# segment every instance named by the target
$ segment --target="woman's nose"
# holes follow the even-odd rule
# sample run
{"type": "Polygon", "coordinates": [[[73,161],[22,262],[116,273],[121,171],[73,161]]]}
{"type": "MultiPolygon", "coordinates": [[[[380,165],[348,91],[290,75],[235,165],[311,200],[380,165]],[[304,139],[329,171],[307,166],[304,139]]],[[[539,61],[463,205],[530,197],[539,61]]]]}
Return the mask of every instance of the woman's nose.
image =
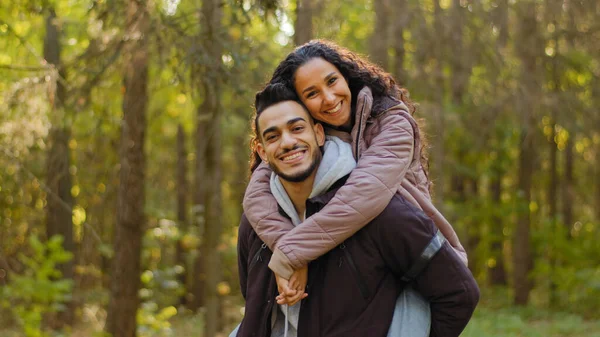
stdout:
{"type": "Polygon", "coordinates": [[[335,101],[335,96],[333,92],[329,90],[325,90],[327,91],[324,91],[324,99],[325,103],[330,104],[334,103],[335,101]]]}

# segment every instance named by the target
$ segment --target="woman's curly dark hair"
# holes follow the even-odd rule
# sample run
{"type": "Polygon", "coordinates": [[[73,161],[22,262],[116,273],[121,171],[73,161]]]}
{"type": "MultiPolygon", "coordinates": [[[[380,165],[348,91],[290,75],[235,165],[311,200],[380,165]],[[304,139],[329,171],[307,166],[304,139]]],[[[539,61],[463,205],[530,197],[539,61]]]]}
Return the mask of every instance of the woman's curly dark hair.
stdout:
{"type": "MultiPolygon", "coordinates": [[[[295,76],[297,69],[313,58],[321,58],[335,66],[344,77],[350,89],[352,98],[352,110],[354,112],[358,94],[366,85],[371,89],[374,100],[372,114],[378,114],[382,110],[375,107],[375,102],[382,101],[378,98],[392,97],[390,98],[401,101],[407,106],[412,116],[416,110],[416,105],[410,100],[408,90],[399,86],[391,75],[375,64],[355,53],[330,41],[324,40],[313,40],[300,46],[299,46],[282,61],[275,70],[269,83],[282,83],[295,92],[295,76]]],[[[427,175],[428,172],[427,138],[421,133],[421,146],[420,150],[421,156],[420,160],[427,175]]]]}
{"type": "Polygon", "coordinates": [[[344,77],[349,86],[352,97],[352,106],[355,106],[357,97],[359,92],[364,86],[368,86],[371,90],[374,97],[380,97],[389,96],[398,99],[408,106],[411,115],[415,110],[415,105],[410,101],[407,90],[398,86],[392,76],[380,67],[372,63],[353,52],[332,42],[324,40],[313,40],[298,47],[293,51],[278,65],[270,81],[271,83],[278,82],[284,83],[291,89],[295,91],[294,83],[297,69],[310,60],[314,58],[321,58],[334,65],[344,77]]]}

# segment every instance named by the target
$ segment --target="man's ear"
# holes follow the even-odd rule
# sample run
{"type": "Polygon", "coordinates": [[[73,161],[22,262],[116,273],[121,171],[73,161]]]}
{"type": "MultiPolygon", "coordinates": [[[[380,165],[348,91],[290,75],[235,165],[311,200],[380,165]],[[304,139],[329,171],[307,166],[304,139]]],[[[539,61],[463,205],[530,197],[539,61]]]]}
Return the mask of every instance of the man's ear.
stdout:
{"type": "Polygon", "coordinates": [[[266,152],[263,145],[261,141],[258,141],[256,145],[256,150],[259,155],[264,162],[268,164],[268,158],[266,154],[266,152]]]}
{"type": "Polygon", "coordinates": [[[325,134],[324,129],[321,123],[315,123],[313,127],[313,128],[315,135],[316,140],[319,147],[323,146],[325,142],[325,134]]]}

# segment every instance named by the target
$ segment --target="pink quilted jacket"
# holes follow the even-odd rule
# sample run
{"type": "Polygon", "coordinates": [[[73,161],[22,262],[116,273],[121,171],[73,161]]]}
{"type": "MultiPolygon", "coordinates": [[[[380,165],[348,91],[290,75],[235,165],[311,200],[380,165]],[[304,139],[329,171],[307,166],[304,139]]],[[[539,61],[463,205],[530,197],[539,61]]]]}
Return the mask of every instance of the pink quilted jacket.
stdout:
{"type": "Polygon", "coordinates": [[[416,141],[419,129],[405,104],[391,98],[384,98],[374,103],[371,90],[365,86],[357,97],[355,124],[350,134],[328,129],[328,133],[352,142],[354,156],[359,160],[357,166],[352,172],[345,185],[338,190],[335,196],[322,210],[295,227],[278,210],[277,202],[271,194],[269,182],[271,170],[263,163],[254,171],[245,194],[243,205],[245,214],[258,235],[274,252],[269,265],[274,272],[287,279],[292,275],[294,269],[298,269],[332,249],[361,229],[383,211],[395,193],[399,193],[407,200],[422,209],[436,224],[466,265],[468,259],[453,228],[432,203],[428,189],[429,181],[420,163],[420,142],[416,141]],[[376,118],[371,115],[372,110],[376,111],[376,118]]]}

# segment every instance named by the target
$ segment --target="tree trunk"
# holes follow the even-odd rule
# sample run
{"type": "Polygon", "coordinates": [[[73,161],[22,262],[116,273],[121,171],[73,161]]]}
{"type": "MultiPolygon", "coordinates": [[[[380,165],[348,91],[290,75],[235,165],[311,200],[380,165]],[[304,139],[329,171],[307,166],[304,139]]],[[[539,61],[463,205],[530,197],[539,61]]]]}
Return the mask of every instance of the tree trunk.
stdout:
{"type": "Polygon", "coordinates": [[[393,73],[396,80],[399,85],[404,85],[408,82],[407,74],[404,68],[405,66],[405,59],[406,55],[404,35],[404,31],[408,26],[409,19],[408,14],[408,5],[407,0],[393,0],[393,7],[392,9],[394,20],[393,26],[394,32],[391,43],[395,53],[394,66],[393,73]]]}
{"type": "MultiPolygon", "coordinates": [[[[443,204],[444,196],[444,160],[445,152],[444,148],[445,128],[445,114],[443,110],[444,90],[443,61],[443,51],[442,37],[436,42],[434,51],[436,64],[434,69],[433,80],[431,87],[433,92],[435,105],[434,123],[435,127],[435,135],[432,136],[433,142],[433,148],[431,153],[433,158],[432,174],[434,184],[433,197],[437,207],[443,214],[444,210],[443,204]]],[[[434,30],[440,33],[443,29],[443,21],[442,10],[437,0],[434,3],[434,30]]]]}
{"type": "Polygon", "coordinates": [[[297,46],[305,43],[311,40],[313,32],[312,23],[312,0],[297,0],[296,7],[296,20],[294,28],[295,29],[294,40],[294,44],[297,46]]]}
{"type": "MultiPolygon", "coordinates": [[[[47,62],[54,66],[54,86],[49,98],[52,106],[52,126],[48,137],[47,172],[47,184],[49,191],[47,199],[46,218],[46,230],[48,239],[55,235],[63,236],[63,249],[75,254],[75,244],[73,238],[73,232],[72,209],[74,201],[71,194],[72,182],[69,170],[70,162],[70,151],[69,147],[70,135],[70,125],[66,122],[65,103],[66,95],[64,83],[65,79],[65,72],[62,66],[60,56],[61,52],[60,37],[56,13],[53,7],[49,7],[46,19],[46,33],[44,41],[44,57],[47,62]]],[[[74,309],[73,302],[68,302],[65,311],[59,313],[51,324],[55,328],[59,328],[65,325],[72,325],[74,320],[74,309]]],[[[63,278],[73,280],[74,259],[57,266],[63,278]]]]}
{"type": "MultiPolygon", "coordinates": [[[[558,113],[557,109],[560,99],[561,74],[559,67],[559,36],[556,32],[552,37],[555,47],[555,54],[549,61],[549,65],[552,70],[552,92],[553,98],[550,105],[551,113],[551,117],[550,124],[551,130],[548,141],[550,173],[550,182],[548,188],[547,200],[549,208],[550,233],[560,233],[556,225],[558,224],[558,188],[559,184],[558,177],[558,147],[556,141],[557,134],[556,130],[558,113]]],[[[552,307],[558,303],[556,277],[556,270],[558,265],[557,258],[556,238],[555,234],[551,236],[552,244],[548,245],[548,255],[550,270],[549,302],[552,307]]],[[[547,0],[545,4],[548,22],[552,23],[556,28],[558,25],[558,19],[560,18],[562,9],[562,0],[547,0]]]]}
{"type": "Polygon", "coordinates": [[[148,101],[147,87],[148,81],[148,37],[149,19],[147,9],[143,1],[132,0],[128,2],[126,26],[127,41],[124,47],[124,79],[123,116],[119,150],[120,164],[116,229],[115,227],[114,257],[112,265],[110,302],[105,330],[114,337],[136,337],[136,316],[139,305],[138,293],[140,286],[140,281],[142,238],[145,222],[144,208],[145,192],[144,186],[145,166],[144,144],[146,121],[145,115],[148,101]]]}
{"type": "Polygon", "coordinates": [[[187,226],[186,206],[187,202],[187,186],[186,171],[187,153],[185,147],[185,133],[182,125],[178,124],[177,143],[177,175],[176,179],[177,183],[177,216],[179,228],[180,238],[177,243],[175,261],[176,265],[182,266],[184,268],[178,279],[185,291],[180,300],[180,304],[186,305],[187,281],[188,267],[185,258],[185,250],[182,239],[184,235],[188,233],[187,226]]]}
{"type": "MultiPolygon", "coordinates": [[[[507,283],[506,271],[504,263],[503,245],[504,243],[503,222],[502,215],[497,210],[492,217],[491,236],[492,234],[491,253],[492,257],[494,258],[495,264],[489,267],[490,284],[495,286],[506,285],[507,283]]],[[[501,205],[502,179],[504,173],[497,169],[492,178],[491,185],[491,198],[495,205],[501,205]]]]}
{"type": "MultiPolygon", "coordinates": [[[[193,221],[198,231],[198,235],[205,237],[206,215],[206,198],[208,189],[208,184],[207,173],[208,169],[207,165],[208,159],[207,155],[208,135],[208,130],[210,130],[210,120],[204,116],[203,106],[199,106],[197,110],[198,119],[197,123],[196,132],[195,148],[196,154],[194,192],[193,221]]],[[[188,307],[194,311],[205,305],[204,292],[206,278],[205,269],[205,257],[200,249],[197,249],[198,255],[196,258],[193,269],[193,278],[192,297],[188,307]]]]}
{"type": "Polygon", "coordinates": [[[453,104],[457,107],[462,106],[465,91],[468,84],[470,73],[469,67],[467,66],[470,52],[465,52],[463,32],[464,29],[465,17],[464,13],[465,9],[460,6],[460,0],[454,0],[450,17],[452,18],[449,22],[449,26],[452,27],[450,34],[450,38],[454,51],[450,55],[450,59],[452,72],[451,91],[453,104]]]}
{"type": "Polygon", "coordinates": [[[388,0],[374,0],[373,2],[375,14],[375,25],[373,34],[370,40],[370,59],[375,63],[385,69],[388,69],[388,53],[387,49],[388,45],[388,25],[389,5],[388,0]]]}
{"type": "Polygon", "coordinates": [[[218,284],[221,280],[220,255],[218,248],[221,234],[221,183],[222,179],[221,166],[221,129],[220,124],[221,104],[220,100],[221,90],[221,55],[223,39],[222,28],[222,9],[219,0],[203,1],[201,17],[205,19],[204,29],[197,42],[204,45],[209,60],[215,60],[214,64],[204,64],[195,69],[194,76],[201,91],[204,102],[198,107],[198,122],[196,140],[197,151],[196,176],[196,205],[205,214],[204,221],[204,230],[195,272],[201,279],[194,279],[195,283],[201,280],[202,284],[195,287],[192,309],[197,309],[201,304],[205,309],[205,325],[204,336],[215,336],[221,325],[221,313],[217,288],[218,284]]]}
{"type": "Polygon", "coordinates": [[[499,35],[497,41],[499,46],[502,48],[506,47],[509,39],[509,27],[508,29],[509,21],[509,0],[499,0],[497,10],[498,15],[497,16],[497,21],[499,29],[499,35]]]}
{"type": "Polygon", "coordinates": [[[529,274],[533,268],[530,228],[530,217],[531,189],[535,151],[534,144],[535,120],[534,110],[538,101],[538,87],[536,83],[537,69],[537,60],[539,43],[537,33],[537,26],[535,8],[535,4],[531,2],[519,3],[520,11],[520,18],[519,45],[523,46],[519,52],[523,69],[522,81],[524,88],[521,99],[521,130],[519,156],[518,193],[520,204],[513,241],[514,246],[513,253],[515,295],[514,302],[518,305],[527,305],[532,284],[529,274]]]}
{"type": "Polygon", "coordinates": [[[566,228],[567,239],[571,237],[571,229],[573,225],[574,183],[573,169],[574,161],[573,146],[575,134],[571,129],[565,146],[564,155],[564,163],[565,167],[564,172],[563,193],[563,214],[564,224],[566,228]]]}

